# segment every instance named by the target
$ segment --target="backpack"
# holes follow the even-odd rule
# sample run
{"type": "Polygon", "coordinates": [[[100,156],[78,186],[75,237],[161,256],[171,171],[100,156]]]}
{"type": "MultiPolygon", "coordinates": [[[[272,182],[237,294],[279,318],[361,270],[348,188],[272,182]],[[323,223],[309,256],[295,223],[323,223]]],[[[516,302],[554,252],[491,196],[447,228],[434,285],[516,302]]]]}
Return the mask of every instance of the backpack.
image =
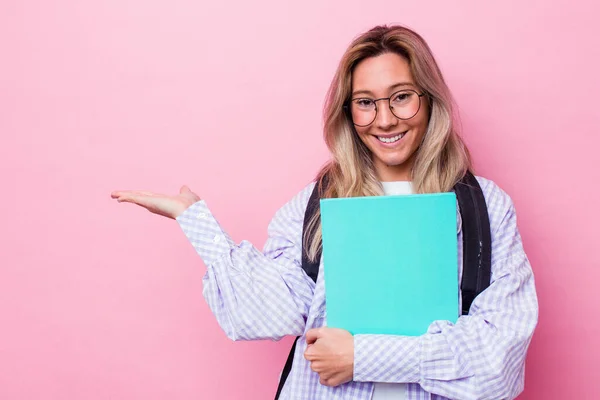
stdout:
{"type": "MultiPolygon", "coordinates": [[[[465,175],[454,187],[462,221],[463,245],[463,274],[461,283],[462,305],[462,315],[467,315],[475,297],[490,285],[491,271],[491,237],[489,217],[484,196],[478,181],[472,173],[468,171],[465,175]]],[[[317,184],[313,190],[308,202],[304,217],[303,234],[303,243],[308,223],[317,211],[320,203],[319,185],[317,184]]],[[[302,254],[302,267],[309,277],[316,283],[319,271],[321,252],[318,253],[315,262],[310,261],[306,250],[303,245],[302,254]]],[[[281,376],[275,398],[278,399],[292,366],[298,336],[292,346],[281,376]]]]}

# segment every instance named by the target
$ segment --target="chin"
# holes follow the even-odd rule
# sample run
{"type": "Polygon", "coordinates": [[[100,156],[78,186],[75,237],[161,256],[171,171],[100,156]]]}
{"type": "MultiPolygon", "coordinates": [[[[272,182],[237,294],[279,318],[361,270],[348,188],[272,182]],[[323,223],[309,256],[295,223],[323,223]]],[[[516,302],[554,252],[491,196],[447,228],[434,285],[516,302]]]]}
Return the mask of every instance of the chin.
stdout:
{"type": "Polygon", "coordinates": [[[400,156],[394,157],[386,156],[380,157],[376,155],[386,166],[393,167],[399,166],[405,163],[406,163],[407,159],[406,157],[400,156]]]}

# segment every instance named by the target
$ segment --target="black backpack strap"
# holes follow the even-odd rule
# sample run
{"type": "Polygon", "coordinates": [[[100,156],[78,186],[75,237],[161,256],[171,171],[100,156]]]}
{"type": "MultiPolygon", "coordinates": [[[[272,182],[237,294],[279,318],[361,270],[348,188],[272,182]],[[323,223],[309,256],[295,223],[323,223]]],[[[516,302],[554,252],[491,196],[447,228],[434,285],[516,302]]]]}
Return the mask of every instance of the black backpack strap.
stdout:
{"type": "Polygon", "coordinates": [[[300,337],[296,337],[292,346],[285,365],[281,375],[277,390],[275,397],[275,400],[278,400],[286,380],[289,375],[293,363],[293,359],[297,342],[300,337]]]}
{"type": "Polygon", "coordinates": [[[463,273],[461,285],[462,297],[462,314],[467,316],[474,298],[489,286],[491,277],[491,237],[489,217],[485,199],[479,183],[471,172],[467,172],[463,179],[455,185],[455,191],[459,205],[462,222],[463,244],[463,273]]]}
{"type": "MultiPolygon", "coordinates": [[[[310,219],[318,210],[320,206],[319,182],[317,181],[308,202],[304,217],[302,236],[303,244],[306,232],[310,219]]],[[[318,277],[321,251],[317,255],[314,262],[310,261],[308,257],[308,252],[304,245],[302,245],[302,267],[310,278],[316,283],[318,277]]],[[[277,391],[275,396],[275,400],[278,400],[282,390],[291,370],[298,337],[296,337],[286,361],[284,368],[283,368],[277,391]]]]}
{"type": "MultiPolygon", "coordinates": [[[[320,207],[320,202],[319,183],[318,181],[312,192],[308,202],[304,217],[304,220],[302,236],[303,243],[310,219],[317,213],[320,207]]],[[[308,248],[307,250],[303,244],[302,248],[302,267],[310,278],[316,283],[319,271],[320,260],[322,251],[320,249],[314,262],[309,260],[308,255],[308,248]]],[[[314,234],[312,232],[311,238],[314,234]]]]}

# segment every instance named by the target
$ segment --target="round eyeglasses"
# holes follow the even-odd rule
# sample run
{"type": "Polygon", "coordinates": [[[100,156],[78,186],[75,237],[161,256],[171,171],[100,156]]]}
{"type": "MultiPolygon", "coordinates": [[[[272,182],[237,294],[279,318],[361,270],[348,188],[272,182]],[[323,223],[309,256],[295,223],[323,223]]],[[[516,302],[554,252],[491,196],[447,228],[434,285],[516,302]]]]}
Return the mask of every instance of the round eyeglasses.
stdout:
{"type": "Polygon", "coordinates": [[[381,100],[388,100],[390,109],[393,115],[400,120],[408,120],[415,116],[419,111],[421,104],[421,98],[425,93],[420,94],[414,90],[408,89],[395,92],[389,97],[376,99],[366,98],[354,98],[350,100],[349,105],[350,116],[354,125],[361,127],[365,127],[373,123],[377,116],[377,102],[381,100]]]}

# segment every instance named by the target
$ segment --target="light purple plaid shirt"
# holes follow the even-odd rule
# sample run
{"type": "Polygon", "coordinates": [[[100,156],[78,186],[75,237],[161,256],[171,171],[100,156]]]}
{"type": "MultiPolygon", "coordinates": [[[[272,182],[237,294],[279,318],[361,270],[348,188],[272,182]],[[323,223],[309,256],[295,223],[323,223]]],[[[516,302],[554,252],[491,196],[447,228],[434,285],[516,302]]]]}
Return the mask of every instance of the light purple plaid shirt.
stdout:
{"type": "MultiPolygon", "coordinates": [[[[492,237],[492,284],[473,301],[469,316],[461,316],[455,324],[445,321],[437,321],[431,324],[426,334],[416,337],[363,334],[354,336],[355,354],[353,381],[336,387],[323,386],[303,355],[306,346],[305,333],[312,328],[327,326],[323,274],[321,270],[316,285],[301,268],[301,251],[303,218],[309,197],[315,184],[311,183],[276,213],[269,226],[269,237],[262,252],[246,241],[236,245],[215,219],[204,201],[198,201],[177,218],[182,229],[208,268],[203,280],[203,295],[226,335],[233,340],[280,339],[286,335],[301,336],[296,347],[292,369],[279,399],[307,400],[324,399],[372,399],[373,382],[392,382],[407,383],[407,399],[513,399],[523,390],[525,356],[538,318],[538,308],[533,275],[518,232],[515,211],[510,197],[491,181],[478,177],[488,206],[492,237]]],[[[459,252],[459,282],[462,276],[462,233],[458,231],[459,252]]]]}

